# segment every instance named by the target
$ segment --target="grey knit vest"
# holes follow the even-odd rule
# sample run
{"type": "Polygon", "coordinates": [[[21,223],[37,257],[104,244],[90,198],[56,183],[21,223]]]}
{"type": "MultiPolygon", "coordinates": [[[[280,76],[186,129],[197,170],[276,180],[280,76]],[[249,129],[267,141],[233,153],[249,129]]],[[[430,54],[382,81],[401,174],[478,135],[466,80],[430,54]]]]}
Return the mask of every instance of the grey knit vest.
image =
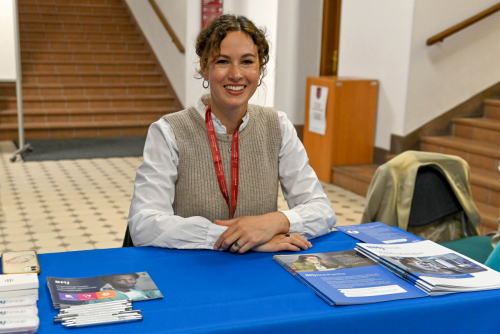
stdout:
{"type": "MultiPolygon", "coordinates": [[[[217,220],[225,220],[230,218],[229,208],[220,190],[215,170],[213,158],[206,128],[205,121],[194,107],[162,117],[171,125],[175,135],[179,151],[178,178],[175,185],[174,214],[183,217],[202,216],[213,222],[217,220]]],[[[278,179],[278,160],[282,139],[281,129],[278,115],[275,109],[252,105],[248,105],[249,120],[247,126],[239,133],[239,181],[237,205],[234,217],[263,214],[277,211],[278,179]]],[[[216,133],[229,193],[231,195],[231,155],[230,150],[233,136],[216,133]]]]}

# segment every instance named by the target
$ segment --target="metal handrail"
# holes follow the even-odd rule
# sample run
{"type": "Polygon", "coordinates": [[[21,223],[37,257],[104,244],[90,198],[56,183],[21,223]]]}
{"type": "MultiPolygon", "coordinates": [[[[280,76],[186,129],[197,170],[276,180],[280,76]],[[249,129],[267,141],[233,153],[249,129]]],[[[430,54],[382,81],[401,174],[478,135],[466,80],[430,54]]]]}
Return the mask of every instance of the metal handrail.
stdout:
{"type": "Polygon", "coordinates": [[[442,41],[446,38],[458,32],[479,21],[491,15],[500,10],[500,3],[499,3],[476,15],[458,24],[431,37],[427,41],[427,45],[432,45],[442,41]]]}
{"type": "Polygon", "coordinates": [[[185,49],[184,48],[177,37],[163,14],[159,8],[154,0],[149,0],[149,2],[157,15],[172,39],[172,41],[177,47],[180,52],[184,54],[185,53],[185,49]]]}

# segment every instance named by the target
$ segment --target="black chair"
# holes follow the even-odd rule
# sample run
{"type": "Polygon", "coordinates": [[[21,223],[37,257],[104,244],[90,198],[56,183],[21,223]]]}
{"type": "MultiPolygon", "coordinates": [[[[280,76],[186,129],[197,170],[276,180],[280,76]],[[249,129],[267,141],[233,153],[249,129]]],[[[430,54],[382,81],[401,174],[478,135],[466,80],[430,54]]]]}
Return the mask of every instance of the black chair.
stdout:
{"type": "Polygon", "coordinates": [[[461,205],[444,175],[438,170],[430,166],[423,166],[418,169],[413,196],[408,224],[409,227],[420,227],[428,225],[440,219],[456,213],[461,212],[462,228],[465,237],[470,237],[476,235],[475,230],[465,214],[461,205]]]}
{"type": "Polygon", "coordinates": [[[410,228],[416,228],[428,225],[440,219],[456,213],[461,212],[462,228],[465,238],[439,243],[442,245],[477,261],[484,264],[493,249],[491,245],[491,237],[487,236],[477,236],[476,232],[465,213],[461,205],[444,175],[435,168],[428,166],[420,167],[417,173],[408,226],[410,228]]]}
{"type": "Polygon", "coordinates": [[[125,234],[122,247],[135,247],[135,245],[133,243],[129,230],[128,224],[127,223],[127,228],[125,234]]]}

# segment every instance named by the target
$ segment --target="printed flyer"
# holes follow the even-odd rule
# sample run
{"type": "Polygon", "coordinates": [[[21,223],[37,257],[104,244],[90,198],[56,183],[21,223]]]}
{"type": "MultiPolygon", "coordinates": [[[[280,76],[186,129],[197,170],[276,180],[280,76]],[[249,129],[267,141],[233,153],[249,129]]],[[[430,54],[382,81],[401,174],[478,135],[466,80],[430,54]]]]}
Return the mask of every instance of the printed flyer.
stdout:
{"type": "Polygon", "coordinates": [[[330,305],[348,305],[374,303],[403,299],[426,297],[427,294],[393,274],[382,266],[353,249],[338,252],[292,255],[275,255],[273,259],[301,282],[310,288],[321,298],[330,305]]]}
{"type": "Polygon", "coordinates": [[[137,273],[115,274],[82,278],[71,278],[47,277],[47,282],[55,309],[59,309],[61,305],[71,305],[90,304],[120,300],[128,300],[139,301],[163,298],[163,296],[147,272],[135,272],[137,273]]]}

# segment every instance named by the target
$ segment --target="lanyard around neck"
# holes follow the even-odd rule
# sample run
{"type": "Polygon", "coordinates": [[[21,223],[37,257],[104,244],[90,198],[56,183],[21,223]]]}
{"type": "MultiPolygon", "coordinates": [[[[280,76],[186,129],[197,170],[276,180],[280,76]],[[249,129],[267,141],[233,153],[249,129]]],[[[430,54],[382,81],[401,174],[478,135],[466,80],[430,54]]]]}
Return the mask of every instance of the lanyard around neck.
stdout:
{"type": "Polygon", "coordinates": [[[239,155],[238,138],[239,130],[235,131],[232,137],[231,162],[231,202],[230,204],[228,190],[225,178],[224,173],[221,155],[219,149],[211,115],[211,107],[209,105],[206,111],[206,126],[211,147],[214,163],[219,185],[221,192],[225,199],[231,213],[230,218],[233,218],[236,209],[237,203],[239,176],[239,155]]]}

